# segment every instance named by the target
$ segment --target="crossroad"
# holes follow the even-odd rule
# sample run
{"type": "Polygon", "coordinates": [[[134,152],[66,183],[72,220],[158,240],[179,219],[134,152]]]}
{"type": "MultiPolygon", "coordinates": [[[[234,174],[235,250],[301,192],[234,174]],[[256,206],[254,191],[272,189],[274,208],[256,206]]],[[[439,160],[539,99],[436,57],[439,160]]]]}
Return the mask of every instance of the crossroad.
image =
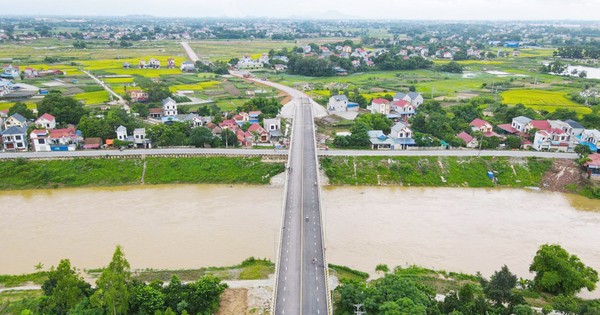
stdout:
{"type": "Polygon", "coordinates": [[[288,168],[287,185],[285,191],[284,209],[277,267],[277,273],[276,294],[274,308],[274,314],[278,315],[293,314],[330,314],[329,295],[327,284],[327,271],[325,259],[317,159],[312,111],[312,107],[308,99],[299,99],[293,124],[292,143],[288,160],[288,168]]]}

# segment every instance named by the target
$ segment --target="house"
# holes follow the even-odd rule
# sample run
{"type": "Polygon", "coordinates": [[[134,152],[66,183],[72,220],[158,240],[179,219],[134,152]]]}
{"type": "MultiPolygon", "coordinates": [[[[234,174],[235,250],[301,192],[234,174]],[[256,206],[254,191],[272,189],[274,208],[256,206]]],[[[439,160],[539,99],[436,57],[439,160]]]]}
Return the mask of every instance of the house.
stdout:
{"type": "Polygon", "coordinates": [[[172,69],[176,68],[175,60],[173,58],[169,58],[167,62],[168,64],[167,68],[172,69]]]}
{"type": "Polygon", "coordinates": [[[572,135],[572,128],[568,123],[558,120],[548,120],[548,121],[550,125],[551,129],[557,129],[561,130],[565,133],[572,135]]]}
{"type": "Polygon", "coordinates": [[[600,154],[596,153],[593,153],[588,156],[589,161],[584,164],[585,167],[587,167],[587,171],[589,178],[596,180],[600,180],[600,154]]]}
{"type": "Polygon", "coordinates": [[[178,114],[177,109],[177,103],[170,96],[162,101],[163,116],[175,116],[178,114]]]}
{"type": "Polygon", "coordinates": [[[35,152],[47,152],[51,151],[50,142],[49,136],[50,136],[48,131],[44,129],[39,129],[37,130],[33,130],[30,134],[30,138],[31,144],[35,152]]]}
{"type": "Polygon", "coordinates": [[[493,132],[493,126],[488,122],[484,120],[477,118],[470,123],[470,125],[473,131],[476,131],[484,133],[484,134],[493,132]]]}
{"type": "Polygon", "coordinates": [[[275,64],[274,68],[276,72],[282,72],[286,71],[288,67],[286,65],[280,64],[275,64]]]}
{"type": "Polygon", "coordinates": [[[29,68],[25,68],[23,72],[24,78],[28,79],[32,79],[38,77],[38,71],[32,68],[28,67],[29,68]]]}
{"type": "Polygon", "coordinates": [[[511,124],[511,128],[512,127],[519,132],[526,133],[527,131],[528,126],[532,121],[533,120],[529,118],[524,116],[519,116],[514,118],[513,119],[511,124]]]}
{"type": "Polygon", "coordinates": [[[100,149],[102,145],[102,139],[100,138],[87,138],[84,140],[84,144],[83,148],[86,149],[100,149]]]}
{"type": "Polygon", "coordinates": [[[18,127],[22,127],[26,129],[28,125],[26,118],[25,118],[21,115],[17,113],[16,113],[4,120],[4,129],[9,129],[9,128],[14,126],[18,127]]]}
{"type": "Polygon", "coordinates": [[[3,80],[0,80],[0,97],[10,93],[14,84],[12,82],[3,80]]]}
{"type": "Polygon", "coordinates": [[[204,126],[212,121],[212,117],[210,116],[203,117],[196,114],[191,113],[189,114],[177,115],[178,120],[180,121],[189,123],[192,128],[204,126]]]}
{"type": "Polygon", "coordinates": [[[335,95],[337,96],[333,96],[329,99],[328,106],[328,110],[329,112],[342,111],[346,111],[347,109],[348,103],[349,101],[346,95],[335,95]]]}
{"type": "Polygon", "coordinates": [[[120,125],[116,130],[117,138],[118,140],[123,141],[127,141],[127,128],[122,125],[120,125]]]}
{"type": "Polygon", "coordinates": [[[151,148],[151,143],[150,139],[147,138],[145,128],[136,128],[133,133],[134,143],[137,148],[151,148]]]}
{"type": "Polygon", "coordinates": [[[181,64],[180,68],[182,72],[196,72],[196,70],[195,63],[194,63],[190,61],[186,61],[181,64]]]}
{"type": "Polygon", "coordinates": [[[250,111],[248,114],[248,122],[253,123],[259,123],[259,116],[263,114],[262,113],[261,111],[250,111]]]}
{"type": "Polygon", "coordinates": [[[457,135],[457,137],[465,141],[467,149],[468,148],[476,148],[480,145],[479,144],[478,140],[467,133],[463,131],[457,135]]]}
{"type": "Polygon", "coordinates": [[[257,123],[253,123],[248,129],[247,131],[251,133],[254,137],[252,138],[256,137],[257,141],[260,142],[264,143],[269,142],[270,138],[269,136],[269,132],[262,127],[257,123]]]}
{"type": "Polygon", "coordinates": [[[376,98],[378,99],[373,99],[372,104],[367,107],[369,108],[366,108],[372,112],[370,113],[378,113],[382,114],[387,115],[390,113],[391,107],[391,103],[389,100],[381,98],[376,98]]]}
{"type": "Polygon", "coordinates": [[[265,118],[263,121],[264,128],[269,134],[271,139],[278,139],[283,135],[281,132],[281,120],[280,118],[276,118],[270,119],[265,118]]]}
{"type": "Polygon", "coordinates": [[[398,139],[411,138],[413,137],[413,133],[411,129],[405,124],[401,122],[397,122],[391,129],[390,135],[389,136],[394,139],[398,139]]]}
{"type": "Polygon", "coordinates": [[[148,101],[149,96],[148,93],[144,92],[140,89],[128,89],[127,88],[126,93],[130,98],[132,102],[144,102],[148,101]]]}
{"type": "MultiPolygon", "coordinates": [[[[597,147],[600,146],[600,131],[599,131],[595,129],[589,130],[585,129],[582,133],[580,137],[581,142],[584,142],[581,144],[591,144],[597,147]]],[[[589,147],[593,150],[592,146],[589,147]]]]}
{"type": "Polygon", "coordinates": [[[399,118],[406,120],[416,114],[416,107],[409,102],[409,101],[403,99],[401,100],[393,101],[391,106],[391,110],[396,113],[397,113],[399,118]]]}
{"type": "Polygon", "coordinates": [[[526,130],[525,131],[527,134],[530,130],[534,129],[541,130],[550,131],[551,129],[550,123],[546,120],[532,120],[527,126],[526,130]]]}
{"type": "Polygon", "coordinates": [[[128,62],[124,62],[126,63],[123,63],[122,67],[125,69],[127,69],[131,68],[131,64],[128,62]]]}
{"type": "Polygon", "coordinates": [[[582,125],[577,122],[573,120],[569,119],[570,120],[566,120],[565,123],[569,124],[572,129],[570,130],[572,130],[571,134],[575,136],[580,136],[583,132],[585,129],[582,125]]]}
{"type": "MultiPolygon", "coordinates": [[[[368,133],[371,144],[372,149],[378,149],[400,150],[405,149],[409,146],[415,146],[415,141],[411,137],[405,138],[393,138],[391,134],[388,138],[381,130],[372,130],[367,132],[368,133]]],[[[401,132],[404,132],[404,135],[406,135],[406,130],[400,131],[405,128],[401,126],[397,126],[398,133],[394,135],[402,135],[401,132]]],[[[412,132],[409,133],[412,135],[412,132]]]]}
{"type": "Polygon", "coordinates": [[[55,117],[47,113],[46,113],[41,116],[34,122],[35,126],[39,128],[52,129],[56,128],[56,121],[55,117]]]}
{"type": "Polygon", "coordinates": [[[20,68],[18,67],[14,67],[10,65],[8,65],[4,67],[3,71],[0,75],[0,78],[9,79],[13,80],[16,79],[20,79],[20,68]]]}
{"type": "Polygon", "coordinates": [[[239,60],[236,66],[239,69],[248,69],[263,68],[264,66],[262,62],[257,61],[253,60],[250,56],[246,55],[244,56],[243,56],[241,60],[239,60]]]}
{"type": "Polygon", "coordinates": [[[571,135],[560,129],[552,129],[548,131],[546,130],[539,130],[536,132],[534,140],[532,146],[535,150],[540,151],[553,151],[568,152],[572,152],[574,148],[574,144],[571,140],[571,135]]]}
{"type": "Polygon", "coordinates": [[[160,61],[153,58],[152,57],[149,61],[147,68],[148,67],[155,69],[159,69],[161,67],[161,63],[160,61]]]}
{"type": "Polygon", "coordinates": [[[397,101],[404,100],[410,102],[413,106],[417,107],[423,104],[424,100],[423,96],[419,93],[415,92],[410,92],[407,94],[400,92],[399,92],[394,95],[393,100],[393,101],[397,101]]]}
{"type": "Polygon", "coordinates": [[[11,126],[5,130],[1,133],[2,139],[3,149],[7,151],[28,151],[27,131],[26,127],[15,126],[11,126]]]}
{"type": "Polygon", "coordinates": [[[150,108],[149,111],[149,117],[152,118],[158,119],[162,118],[163,114],[163,108],[150,108]]]}

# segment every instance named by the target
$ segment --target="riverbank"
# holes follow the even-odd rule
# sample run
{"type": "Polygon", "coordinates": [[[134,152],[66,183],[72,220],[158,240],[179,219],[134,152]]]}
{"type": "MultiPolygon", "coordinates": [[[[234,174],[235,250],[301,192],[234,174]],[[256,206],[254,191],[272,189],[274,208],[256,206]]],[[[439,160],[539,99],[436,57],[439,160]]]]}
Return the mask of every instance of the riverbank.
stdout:
{"type": "Polygon", "coordinates": [[[193,184],[204,183],[227,184],[268,184],[272,177],[284,171],[284,164],[278,161],[266,162],[260,157],[212,157],[208,156],[189,158],[130,158],[124,159],[102,158],[80,158],[57,160],[28,160],[23,158],[0,162],[0,190],[38,189],[42,188],[81,187],[137,185],[144,184],[193,184]]]}
{"type": "Polygon", "coordinates": [[[427,156],[419,157],[366,157],[362,156],[346,157],[326,157],[321,160],[322,167],[331,185],[342,186],[407,186],[430,187],[461,187],[480,188],[485,187],[538,188],[549,191],[579,194],[589,198],[600,198],[600,189],[598,183],[588,180],[582,168],[571,159],[550,159],[535,157],[492,157],[488,156],[476,157],[427,156]],[[494,175],[494,181],[487,175],[491,171],[494,175]]]}

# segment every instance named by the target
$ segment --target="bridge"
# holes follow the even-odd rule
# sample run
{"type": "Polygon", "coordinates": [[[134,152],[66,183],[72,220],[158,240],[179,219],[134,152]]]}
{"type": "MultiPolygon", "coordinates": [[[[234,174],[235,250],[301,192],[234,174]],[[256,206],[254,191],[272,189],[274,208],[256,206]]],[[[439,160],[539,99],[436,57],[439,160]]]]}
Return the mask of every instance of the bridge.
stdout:
{"type": "Polygon", "coordinates": [[[273,309],[273,314],[280,315],[291,314],[296,315],[301,314],[320,315],[331,314],[330,301],[330,296],[328,288],[327,270],[322,223],[320,188],[312,105],[308,98],[299,98],[297,102],[292,130],[291,146],[287,166],[288,172],[284,198],[284,207],[277,262],[275,297],[273,309]]]}

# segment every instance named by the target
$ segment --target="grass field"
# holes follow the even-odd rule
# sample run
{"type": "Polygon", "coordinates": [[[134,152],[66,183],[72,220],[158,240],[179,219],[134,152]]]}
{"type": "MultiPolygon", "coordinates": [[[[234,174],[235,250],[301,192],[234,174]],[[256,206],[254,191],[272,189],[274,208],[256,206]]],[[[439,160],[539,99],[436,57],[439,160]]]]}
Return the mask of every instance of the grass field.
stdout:
{"type": "Polygon", "coordinates": [[[503,103],[511,105],[522,104],[528,107],[538,110],[545,110],[551,112],[559,108],[566,108],[574,110],[579,114],[586,114],[591,113],[591,109],[583,105],[577,103],[567,98],[564,92],[542,90],[524,89],[516,89],[503,92],[501,95],[503,99],[503,103]]]}
{"type": "Polygon", "coordinates": [[[95,105],[105,103],[109,101],[109,94],[107,91],[103,90],[101,91],[91,92],[87,92],[74,95],[75,100],[83,101],[86,105],[95,105]]]}
{"type": "MultiPolygon", "coordinates": [[[[0,110],[4,110],[8,109],[14,105],[16,103],[12,102],[0,102],[0,110]]],[[[27,107],[30,109],[35,109],[37,108],[37,104],[35,103],[26,103],[27,107]]]]}

